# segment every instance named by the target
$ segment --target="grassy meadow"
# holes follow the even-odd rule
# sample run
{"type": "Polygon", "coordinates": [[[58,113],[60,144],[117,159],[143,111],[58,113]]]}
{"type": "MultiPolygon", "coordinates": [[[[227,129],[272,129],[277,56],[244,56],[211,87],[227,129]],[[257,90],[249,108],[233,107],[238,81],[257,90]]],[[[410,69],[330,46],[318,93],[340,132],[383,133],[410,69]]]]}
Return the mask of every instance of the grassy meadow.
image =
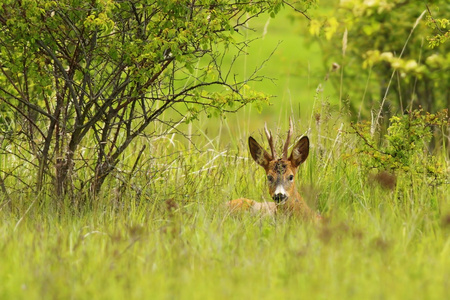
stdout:
{"type": "MultiPolygon", "coordinates": [[[[277,19],[260,18],[257,32],[249,33],[249,37],[264,36],[250,47],[250,55],[239,65],[245,74],[270,55],[279,41],[283,41],[261,72],[278,80],[259,83],[253,87],[277,96],[260,108],[249,106],[226,118],[203,118],[184,129],[193,132],[192,144],[174,134],[137,142],[124,160],[130,170],[142,146],[147,145],[139,166],[132,175],[118,172],[106,183],[102,193],[91,205],[73,209],[69,202],[56,206],[50,196],[23,194],[0,201],[0,299],[447,299],[450,291],[450,186],[446,184],[435,187],[428,185],[420,176],[413,178],[398,177],[394,188],[384,188],[362,170],[355,155],[356,137],[351,131],[347,116],[336,108],[338,102],[331,86],[324,81],[326,74],[316,45],[305,45],[296,28],[307,24],[292,23],[281,15],[277,19]],[[297,186],[306,201],[324,216],[324,223],[318,226],[283,216],[268,217],[246,214],[231,215],[221,204],[238,196],[269,202],[264,171],[250,159],[246,139],[251,135],[266,145],[262,130],[265,121],[279,137],[278,144],[280,148],[291,114],[295,122],[294,137],[307,133],[311,140],[311,154],[296,176],[297,186]]],[[[443,148],[435,157],[449,166],[448,159],[443,148]]]]}

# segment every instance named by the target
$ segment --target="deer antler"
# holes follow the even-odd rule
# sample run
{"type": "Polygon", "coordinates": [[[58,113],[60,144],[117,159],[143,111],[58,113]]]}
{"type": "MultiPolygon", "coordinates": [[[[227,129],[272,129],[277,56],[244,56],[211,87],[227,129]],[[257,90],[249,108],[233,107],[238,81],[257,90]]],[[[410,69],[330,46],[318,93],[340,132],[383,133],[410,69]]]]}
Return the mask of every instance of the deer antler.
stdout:
{"type": "Polygon", "coordinates": [[[271,152],[272,158],[272,159],[276,159],[276,154],[273,141],[273,138],[270,131],[267,129],[267,125],[265,122],[265,128],[264,126],[265,131],[269,144],[271,152]]]}
{"type": "Polygon", "coordinates": [[[289,119],[289,130],[288,130],[286,142],[285,142],[283,150],[283,159],[287,159],[288,155],[288,150],[290,142],[291,137],[293,133],[293,123],[291,117],[289,119]]]}

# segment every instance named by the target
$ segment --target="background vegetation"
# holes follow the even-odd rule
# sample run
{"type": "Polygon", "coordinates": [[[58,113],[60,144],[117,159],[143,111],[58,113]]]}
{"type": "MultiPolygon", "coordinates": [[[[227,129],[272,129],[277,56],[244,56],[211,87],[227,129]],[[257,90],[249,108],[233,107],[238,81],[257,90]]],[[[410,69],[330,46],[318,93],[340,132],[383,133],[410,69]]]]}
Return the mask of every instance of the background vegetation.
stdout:
{"type": "MultiPolygon", "coordinates": [[[[185,16],[178,1],[155,2],[139,15],[139,2],[126,1],[118,7],[108,0],[85,5],[75,1],[45,2],[51,9],[39,12],[40,1],[2,2],[0,118],[0,219],[0,298],[55,299],[75,298],[114,299],[130,298],[243,299],[303,298],[332,299],[414,298],[445,299],[450,287],[450,229],[448,78],[449,61],[445,13],[449,11],[447,1],[428,1],[427,6],[414,1],[306,1],[290,6],[279,1],[261,3],[261,13],[242,1],[242,28],[210,38],[224,40],[199,57],[188,51],[180,63],[171,64],[166,77],[159,77],[153,97],[145,88],[136,92],[155,72],[143,44],[130,50],[139,31],[139,20],[155,7],[168,10],[164,22],[185,16]],[[316,226],[282,216],[263,218],[255,214],[230,215],[222,203],[239,196],[269,201],[263,171],[249,159],[246,140],[250,134],[263,143],[262,128],[267,121],[282,142],[290,115],[295,119],[295,136],[308,135],[313,145],[309,157],[296,176],[299,189],[308,203],[325,217],[322,225],[316,226]],[[167,97],[184,93],[183,108],[163,111],[120,152],[98,189],[94,187],[100,167],[117,151],[130,133],[146,121],[145,115],[158,110],[167,97]],[[77,154],[66,152],[76,131],[76,103],[82,99],[90,129],[77,145],[77,154]],[[113,71],[104,64],[119,61],[147,72],[124,71],[106,90],[94,88],[113,71]],[[84,5],[82,10],[72,10],[83,30],[72,36],[66,16],[51,8],[63,4],[84,5]],[[200,86],[210,79],[209,58],[217,75],[229,69],[231,82],[222,82],[225,89],[200,86]],[[71,40],[96,46],[97,63],[86,63],[95,57],[76,52],[71,40]],[[122,40],[108,40],[113,27],[109,20],[121,15],[122,40]],[[66,183],[58,183],[57,177],[70,154],[74,161],[66,183]],[[131,77],[129,89],[119,97],[110,97],[110,92],[131,77]],[[130,99],[137,100],[134,110],[108,115],[130,99]],[[39,38],[62,51],[54,59],[39,42],[39,38]],[[66,76],[71,72],[77,96],[71,97],[66,76]],[[93,81],[89,94],[79,83],[93,81]],[[62,69],[55,67],[56,60],[66,60],[62,69]],[[241,108],[237,113],[223,115],[223,111],[241,108]],[[201,89],[191,96],[189,86],[201,89]],[[310,20],[300,13],[307,7],[310,20]],[[11,28],[20,32],[17,42],[11,28]],[[47,158],[42,157],[49,138],[47,158]],[[64,134],[55,134],[59,125],[64,134]],[[170,77],[176,70],[181,76],[170,77]],[[215,69],[220,60],[222,68],[215,69]]],[[[160,65],[178,55],[179,45],[170,50],[160,48],[154,52],[160,65]]],[[[215,10],[220,1],[200,1],[198,21],[205,21],[205,11],[215,10]]],[[[168,44],[184,38],[177,33],[165,40],[168,44]]],[[[160,23],[155,27],[160,37],[166,27],[160,23]]],[[[151,47],[153,34],[146,40],[151,47]]]]}

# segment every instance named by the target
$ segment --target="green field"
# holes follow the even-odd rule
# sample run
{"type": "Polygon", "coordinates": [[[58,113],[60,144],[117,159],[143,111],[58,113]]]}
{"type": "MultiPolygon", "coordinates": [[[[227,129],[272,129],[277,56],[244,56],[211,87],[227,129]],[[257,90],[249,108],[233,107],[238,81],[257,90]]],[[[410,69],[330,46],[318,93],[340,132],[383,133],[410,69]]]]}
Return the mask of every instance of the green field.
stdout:
{"type": "MultiPolygon", "coordinates": [[[[102,193],[94,203],[74,210],[68,202],[57,206],[50,196],[23,194],[0,202],[0,299],[448,299],[450,292],[450,185],[430,186],[419,176],[412,178],[399,177],[394,189],[383,188],[364,172],[354,156],[357,138],[351,131],[347,117],[336,109],[336,92],[324,79],[326,75],[317,45],[306,45],[298,31],[299,22],[291,23],[282,13],[277,19],[271,19],[264,37],[254,43],[246,60],[240,64],[243,72],[249,72],[269,55],[282,42],[261,72],[277,79],[274,83],[267,81],[252,87],[273,95],[272,104],[260,108],[249,106],[226,118],[202,118],[183,129],[193,132],[192,144],[171,135],[153,139],[143,156],[137,175],[131,178],[117,174],[105,183],[102,193]],[[295,119],[295,137],[307,133],[311,140],[310,156],[297,174],[297,185],[306,202],[324,216],[323,224],[315,225],[281,215],[274,218],[247,214],[230,215],[222,203],[240,197],[269,201],[264,171],[251,159],[246,145],[249,134],[264,144],[262,129],[265,121],[279,136],[279,147],[286,133],[289,115],[295,119]],[[315,92],[320,84],[324,91],[315,92]]],[[[136,141],[124,162],[132,165],[144,141],[136,141]]],[[[268,18],[261,17],[255,31],[245,38],[262,36],[268,18]]],[[[449,166],[444,149],[435,156],[449,166]]]]}

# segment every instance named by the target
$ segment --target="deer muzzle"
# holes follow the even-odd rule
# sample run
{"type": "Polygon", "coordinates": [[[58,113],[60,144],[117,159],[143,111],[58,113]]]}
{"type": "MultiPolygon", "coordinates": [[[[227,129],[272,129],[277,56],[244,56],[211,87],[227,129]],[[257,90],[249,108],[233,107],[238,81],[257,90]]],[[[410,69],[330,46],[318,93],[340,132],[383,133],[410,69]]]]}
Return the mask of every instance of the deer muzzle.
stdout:
{"type": "Polygon", "coordinates": [[[280,203],[284,201],[288,198],[286,191],[282,185],[278,185],[272,197],[273,199],[276,203],[280,203]]]}

